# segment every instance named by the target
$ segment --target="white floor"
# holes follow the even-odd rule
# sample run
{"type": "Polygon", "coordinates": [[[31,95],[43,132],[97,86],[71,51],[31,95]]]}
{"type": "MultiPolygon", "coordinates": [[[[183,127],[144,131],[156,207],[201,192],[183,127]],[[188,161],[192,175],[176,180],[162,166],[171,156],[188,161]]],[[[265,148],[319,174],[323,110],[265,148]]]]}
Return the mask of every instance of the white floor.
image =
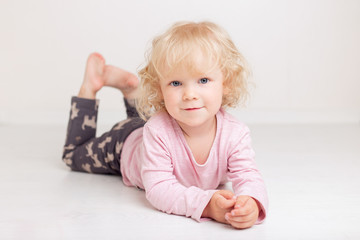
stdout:
{"type": "Polygon", "coordinates": [[[257,153],[257,161],[267,183],[270,199],[270,210],[266,222],[247,230],[236,230],[215,222],[198,223],[188,218],[162,213],[152,208],[147,202],[143,191],[123,186],[121,178],[114,176],[94,175],[69,171],[61,160],[62,147],[65,136],[65,126],[30,126],[0,125],[0,239],[154,239],[328,239],[360,239],[360,125],[251,125],[254,147],[257,153]]]}

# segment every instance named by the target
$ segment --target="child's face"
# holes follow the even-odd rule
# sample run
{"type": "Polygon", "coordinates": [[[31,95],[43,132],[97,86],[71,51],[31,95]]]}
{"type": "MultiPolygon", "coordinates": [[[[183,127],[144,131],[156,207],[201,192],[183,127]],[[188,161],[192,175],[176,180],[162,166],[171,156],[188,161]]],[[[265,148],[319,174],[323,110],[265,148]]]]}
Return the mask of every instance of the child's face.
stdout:
{"type": "Polygon", "coordinates": [[[185,67],[183,67],[171,73],[166,75],[164,79],[160,80],[160,85],[165,105],[168,112],[179,124],[182,128],[201,127],[208,126],[207,123],[214,123],[215,119],[215,115],[221,107],[224,90],[223,83],[223,74],[218,66],[209,69],[208,59],[205,59],[202,54],[198,54],[195,63],[197,66],[198,73],[189,72],[185,67]]]}

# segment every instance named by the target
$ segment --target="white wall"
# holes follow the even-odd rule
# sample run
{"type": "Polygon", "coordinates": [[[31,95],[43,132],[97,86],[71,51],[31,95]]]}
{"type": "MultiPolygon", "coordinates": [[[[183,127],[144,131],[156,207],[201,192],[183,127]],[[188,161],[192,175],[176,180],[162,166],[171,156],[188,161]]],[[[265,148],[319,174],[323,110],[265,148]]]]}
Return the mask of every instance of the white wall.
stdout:
{"type": "MultiPolygon", "coordinates": [[[[183,0],[179,1],[155,0],[139,0],[135,1],[73,0],[0,0],[0,123],[66,123],[68,116],[70,97],[76,94],[81,83],[86,59],[89,53],[95,51],[102,53],[108,62],[134,72],[144,59],[144,53],[153,37],[177,20],[211,20],[223,26],[230,34],[253,68],[255,85],[251,101],[247,109],[232,112],[247,122],[360,122],[360,46],[360,1],[340,0],[258,1],[254,0],[242,1],[183,0]]],[[[120,93],[112,89],[103,89],[98,96],[101,100],[100,122],[114,122],[124,116],[120,93]]]]}

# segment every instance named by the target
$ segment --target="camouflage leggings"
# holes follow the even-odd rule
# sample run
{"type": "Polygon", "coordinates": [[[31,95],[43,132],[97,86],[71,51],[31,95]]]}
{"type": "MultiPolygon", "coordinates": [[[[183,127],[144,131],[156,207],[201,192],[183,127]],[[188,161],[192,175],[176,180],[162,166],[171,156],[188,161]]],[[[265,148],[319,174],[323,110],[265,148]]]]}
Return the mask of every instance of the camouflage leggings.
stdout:
{"type": "Polygon", "coordinates": [[[96,130],[97,116],[99,101],[96,100],[73,97],[71,101],[71,106],[70,117],[67,130],[67,135],[62,157],[64,162],[73,170],[78,171],[84,171],[92,173],[115,174],[120,174],[120,158],[123,144],[125,140],[130,134],[134,130],[143,126],[145,122],[140,119],[136,110],[128,101],[124,99],[127,113],[127,119],[116,124],[110,131],[105,133],[99,137],[96,137],[96,130]]]}

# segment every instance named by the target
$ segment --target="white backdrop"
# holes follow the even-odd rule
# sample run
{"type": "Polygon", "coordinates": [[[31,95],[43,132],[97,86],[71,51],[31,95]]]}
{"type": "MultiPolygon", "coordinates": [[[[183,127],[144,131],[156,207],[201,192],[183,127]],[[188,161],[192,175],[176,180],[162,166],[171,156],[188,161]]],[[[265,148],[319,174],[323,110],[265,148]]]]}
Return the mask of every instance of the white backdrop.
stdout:
{"type": "MultiPolygon", "coordinates": [[[[247,108],[231,111],[246,122],[277,123],[303,123],[360,122],[360,46],[360,0],[318,0],[280,1],[234,0],[230,1],[194,0],[169,1],[163,0],[139,0],[135,1],[107,0],[0,0],[0,124],[15,123],[65,124],[67,121],[71,96],[76,95],[82,80],[86,59],[89,53],[97,51],[103,54],[108,63],[136,72],[144,60],[144,53],[153,37],[167,28],[175,21],[184,20],[209,20],[218,23],[228,31],[240,50],[250,62],[254,75],[253,80],[257,87],[253,90],[251,100],[247,108]]],[[[120,93],[113,89],[103,89],[98,96],[101,100],[101,110],[99,122],[113,123],[124,116],[120,93]]]]}

